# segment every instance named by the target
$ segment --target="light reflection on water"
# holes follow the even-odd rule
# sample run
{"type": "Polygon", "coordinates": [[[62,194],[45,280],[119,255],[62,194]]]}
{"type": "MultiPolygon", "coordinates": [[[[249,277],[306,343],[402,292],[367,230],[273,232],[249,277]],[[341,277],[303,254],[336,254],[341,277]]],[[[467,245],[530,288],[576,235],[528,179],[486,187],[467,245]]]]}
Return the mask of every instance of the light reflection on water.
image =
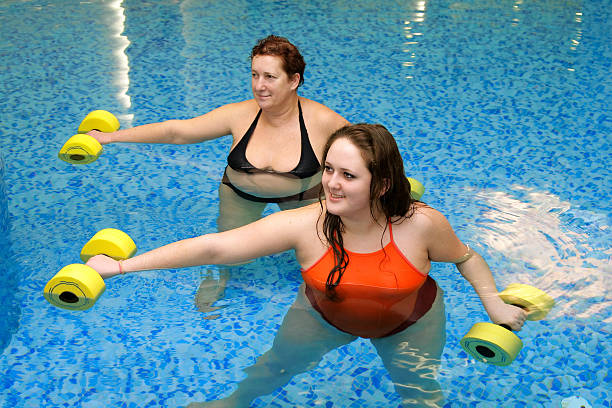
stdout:
{"type": "MultiPolygon", "coordinates": [[[[553,194],[529,190],[525,187],[515,186],[516,190],[527,190],[527,201],[522,201],[504,192],[479,191],[475,193],[477,201],[482,201],[486,206],[477,225],[478,235],[487,246],[501,252],[508,258],[519,264],[511,273],[502,274],[499,280],[500,286],[515,282],[531,284],[543,290],[556,299],[556,305],[549,317],[570,316],[588,318],[610,309],[612,302],[612,281],[608,278],[612,268],[610,261],[611,249],[605,246],[605,236],[610,237],[605,216],[585,211],[574,214],[571,203],[562,201],[553,194]],[[594,238],[598,232],[602,239],[600,247],[594,247],[594,238]],[[589,226],[583,222],[572,222],[579,216],[589,220],[589,226]]],[[[608,314],[603,316],[604,322],[612,322],[612,317],[608,314]]]]}

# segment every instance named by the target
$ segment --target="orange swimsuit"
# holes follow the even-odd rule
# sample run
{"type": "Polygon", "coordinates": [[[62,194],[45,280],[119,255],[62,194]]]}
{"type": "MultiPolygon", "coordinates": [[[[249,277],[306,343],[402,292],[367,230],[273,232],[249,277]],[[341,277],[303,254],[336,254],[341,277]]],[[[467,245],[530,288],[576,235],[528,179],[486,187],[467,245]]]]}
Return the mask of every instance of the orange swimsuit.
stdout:
{"type": "Polygon", "coordinates": [[[322,257],[312,266],[306,270],[302,269],[302,275],[306,285],[305,292],[311,304],[327,322],[342,331],[358,336],[368,338],[385,337],[399,332],[414,323],[428,311],[435,300],[437,289],[435,281],[427,275],[421,273],[401,252],[394,243],[391,224],[389,224],[390,242],[384,248],[373,253],[356,253],[348,251],[349,263],[339,284],[335,289],[336,297],[333,301],[327,297],[325,287],[328,274],[335,265],[333,252],[330,247],[322,257]]]}

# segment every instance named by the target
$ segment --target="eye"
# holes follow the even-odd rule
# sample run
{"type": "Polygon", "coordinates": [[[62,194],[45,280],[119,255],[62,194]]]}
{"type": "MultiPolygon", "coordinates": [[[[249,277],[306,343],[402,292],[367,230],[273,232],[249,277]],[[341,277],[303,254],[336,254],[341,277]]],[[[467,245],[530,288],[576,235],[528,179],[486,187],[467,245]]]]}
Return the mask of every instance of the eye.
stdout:
{"type": "Polygon", "coordinates": [[[356,177],[352,174],[347,172],[344,172],[344,174],[345,178],[350,179],[354,178],[356,177]]]}
{"type": "Polygon", "coordinates": [[[328,165],[324,165],[324,171],[327,172],[331,172],[334,170],[328,165]]]}

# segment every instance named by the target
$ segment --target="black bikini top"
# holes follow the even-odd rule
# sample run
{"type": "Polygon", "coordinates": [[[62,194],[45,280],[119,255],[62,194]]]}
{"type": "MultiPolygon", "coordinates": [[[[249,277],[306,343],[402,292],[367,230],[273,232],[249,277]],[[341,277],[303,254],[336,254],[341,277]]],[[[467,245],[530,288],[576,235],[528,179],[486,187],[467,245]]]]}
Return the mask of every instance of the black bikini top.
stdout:
{"type": "Polygon", "coordinates": [[[246,173],[272,173],[282,175],[287,177],[303,179],[313,176],[320,171],[321,166],[317,158],[311,145],[303,118],[301,106],[298,99],[299,118],[301,137],[301,150],[300,159],[296,167],[292,170],[288,172],[279,172],[272,170],[263,170],[255,167],[246,159],[246,149],[249,141],[255,129],[262,111],[261,108],[256,117],[243,137],[235,147],[230,152],[227,159],[229,167],[236,171],[246,173]]]}

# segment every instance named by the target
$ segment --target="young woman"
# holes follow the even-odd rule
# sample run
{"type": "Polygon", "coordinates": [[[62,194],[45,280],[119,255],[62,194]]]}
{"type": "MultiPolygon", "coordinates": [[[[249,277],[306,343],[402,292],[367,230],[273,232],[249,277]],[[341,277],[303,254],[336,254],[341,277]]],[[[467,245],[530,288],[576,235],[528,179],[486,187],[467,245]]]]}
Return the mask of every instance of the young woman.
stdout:
{"type": "Polygon", "coordinates": [[[271,349],[258,359],[255,365],[246,369],[247,377],[228,398],[206,403],[202,406],[245,407],[256,397],[267,394],[286,383],[294,376],[315,366],[326,353],[359,337],[369,338],[382,360],[405,406],[442,406],[443,395],[435,378],[445,340],[445,320],[442,291],[428,274],[433,262],[452,262],[475,289],[492,321],[520,331],[527,314],[520,308],[506,304],[498,297],[494,280],[487,264],[478,254],[460,241],[443,215],[425,204],[411,199],[409,184],[404,174],[402,159],[392,135],[381,125],[358,124],[341,128],[330,137],[323,152],[324,167],[322,181],[325,198],[317,204],[277,213],[237,229],[179,241],[121,262],[102,256],[93,257],[88,263],[105,278],[143,270],[175,268],[207,264],[223,264],[241,262],[266,255],[294,249],[304,280],[295,302],[284,319],[271,349]]]}

